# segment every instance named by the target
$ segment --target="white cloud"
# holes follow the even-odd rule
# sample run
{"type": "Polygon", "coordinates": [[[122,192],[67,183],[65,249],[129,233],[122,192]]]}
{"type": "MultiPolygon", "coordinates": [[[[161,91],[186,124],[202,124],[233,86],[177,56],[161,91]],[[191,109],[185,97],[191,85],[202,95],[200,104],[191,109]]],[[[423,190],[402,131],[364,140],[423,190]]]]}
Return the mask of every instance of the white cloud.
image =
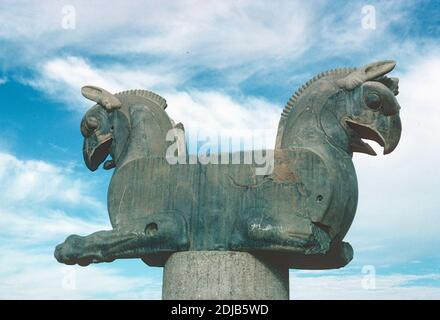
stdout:
{"type": "Polygon", "coordinates": [[[171,5],[156,9],[157,21],[150,21],[155,27],[155,32],[150,34],[143,34],[130,40],[130,50],[137,52],[144,52],[163,53],[176,57],[180,57],[188,52],[189,60],[196,56],[196,63],[209,64],[216,63],[216,67],[223,67],[229,65],[238,65],[243,63],[243,59],[250,60],[299,56],[306,49],[313,13],[311,6],[299,1],[279,2],[268,4],[262,1],[220,2],[215,3],[202,1],[182,1],[171,5]]]}
{"type": "Polygon", "coordinates": [[[270,5],[263,1],[219,2],[211,2],[187,0],[175,2],[151,1],[114,1],[110,7],[104,2],[70,1],[76,12],[76,29],[66,30],[62,28],[63,4],[44,1],[37,3],[23,3],[13,6],[4,1],[0,7],[0,19],[3,23],[0,33],[0,37],[11,43],[19,46],[26,51],[25,59],[43,54],[50,55],[60,49],[71,46],[99,54],[113,54],[144,53],[176,59],[183,65],[215,62],[217,66],[241,64],[237,58],[240,54],[252,60],[264,57],[296,56],[305,50],[314,8],[300,1],[278,2],[270,5]],[[98,14],[106,19],[96,18],[98,14]]]}
{"type": "Polygon", "coordinates": [[[62,168],[46,162],[37,160],[22,160],[9,153],[0,152],[0,200],[3,206],[11,204],[16,204],[28,206],[51,201],[59,201],[67,204],[88,206],[92,209],[102,209],[102,204],[87,195],[85,192],[91,189],[85,182],[74,178],[74,175],[69,168],[62,168]]]}
{"type": "Polygon", "coordinates": [[[12,241],[17,245],[33,245],[37,246],[49,242],[53,245],[57,242],[62,242],[69,234],[77,234],[86,235],[101,230],[110,228],[108,224],[102,219],[86,219],[77,217],[73,217],[64,212],[45,207],[37,206],[31,209],[29,208],[11,207],[13,208],[0,209],[0,224],[1,230],[0,235],[0,239],[12,241]]]}
{"type": "Polygon", "coordinates": [[[80,87],[88,84],[103,87],[112,92],[127,90],[127,88],[135,89],[148,88],[151,90],[155,90],[172,87],[176,84],[178,77],[178,73],[168,74],[162,74],[160,67],[152,68],[131,68],[116,64],[100,69],[90,65],[87,61],[82,58],[72,56],[68,56],[64,58],[56,58],[52,60],[46,61],[39,66],[37,78],[30,80],[25,80],[25,82],[42,91],[46,94],[58,100],[62,101],[72,110],[85,111],[92,103],[80,95],[80,87]]]}
{"type": "Polygon", "coordinates": [[[169,106],[167,110],[170,116],[176,121],[183,123],[187,132],[192,133],[199,131],[203,134],[210,134],[237,139],[247,139],[252,137],[258,140],[264,139],[267,148],[274,148],[277,127],[280,116],[280,107],[277,106],[262,98],[250,97],[246,97],[238,100],[222,92],[210,91],[201,91],[193,90],[186,92],[174,92],[166,93],[166,95],[169,106]]]}
{"type": "Polygon", "coordinates": [[[53,256],[55,245],[61,242],[70,234],[86,235],[96,231],[110,228],[105,206],[97,200],[86,194],[93,188],[93,183],[90,179],[86,182],[75,175],[70,169],[38,160],[23,160],[2,151],[0,158],[0,299],[89,299],[106,297],[115,298],[160,298],[160,281],[151,275],[143,276],[127,275],[119,268],[108,265],[84,267],[64,266],[58,263],[53,256]]]}
{"type": "Polygon", "coordinates": [[[225,135],[231,137],[249,137],[253,136],[260,139],[264,136],[268,143],[268,147],[273,147],[275,140],[276,130],[280,116],[281,106],[277,106],[263,98],[255,97],[232,97],[225,92],[208,90],[204,91],[193,89],[186,91],[178,91],[174,89],[176,81],[172,77],[168,78],[153,74],[127,68],[124,70],[119,66],[110,65],[103,69],[94,66],[83,59],[76,57],[66,57],[48,61],[41,67],[39,80],[34,80],[30,84],[44,91],[52,97],[64,101],[73,110],[84,111],[93,104],[81,96],[79,88],[86,84],[93,84],[114,92],[137,88],[148,88],[165,97],[168,103],[167,113],[177,122],[182,122],[187,132],[201,132],[225,135]]]}
{"type": "Polygon", "coordinates": [[[0,299],[101,299],[105,298],[118,299],[159,299],[161,295],[161,280],[151,276],[142,276],[128,275],[117,268],[109,266],[89,266],[85,268],[74,266],[65,266],[57,263],[49,250],[19,250],[1,245],[0,249],[2,253],[0,257],[0,299]]]}
{"type": "MultiPolygon", "coordinates": [[[[337,11],[332,14],[324,14],[319,24],[319,31],[320,47],[328,53],[337,56],[343,56],[350,52],[370,52],[369,59],[373,56],[382,55],[391,51],[388,47],[382,47],[379,53],[373,49],[378,42],[392,45],[396,43],[396,38],[401,36],[390,31],[390,28],[398,26],[401,30],[403,22],[408,22],[411,12],[411,8],[414,4],[409,1],[405,3],[401,1],[390,1],[380,2],[372,1],[368,2],[358,1],[352,1],[336,8],[337,11]],[[372,22],[374,19],[374,29],[366,28],[364,25],[367,20],[372,22]],[[374,16],[371,16],[371,9],[374,9],[374,16]],[[367,6],[371,7],[366,11],[362,11],[367,6]]],[[[401,46],[402,42],[397,42],[401,46]]]]}
{"type": "Polygon", "coordinates": [[[53,164],[37,160],[22,160],[9,153],[0,152],[0,238],[10,241],[18,245],[32,244],[36,245],[55,240],[59,241],[71,233],[87,234],[102,229],[108,229],[109,225],[105,206],[99,201],[87,194],[92,190],[93,182],[86,183],[75,175],[69,168],[59,167],[53,164]],[[81,212],[81,216],[74,216],[65,211],[81,212]]]}
{"type": "Polygon", "coordinates": [[[290,273],[290,298],[294,300],[312,299],[349,300],[353,300],[376,299],[380,300],[407,299],[440,299],[440,286],[429,286],[421,284],[417,284],[418,281],[438,281],[440,278],[439,274],[414,275],[408,274],[376,275],[373,282],[371,278],[366,279],[369,275],[364,274],[339,276],[337,275],[323,275],[295,276],[295,273],[290,273]]]}
{"type": "Polygon", "coordinates": [[[5,77],[0,77],[0,85],[2,85],[8,82],[8,79],[5,77]]]}
{"type": "Polygon", "coordinates": [[[170,72],[194,67],[216,69],[230,68],[229,73],[249,74],[262,69],[266,70],[289,61],[298,65],[298,59],[303,59],[302,64],[319,61],[322,54],[333,55],[365,54],[376,42],[393,42],[394,38],[390,30],[390,26],[401,26],[412,4],[404,4],[400,1],[372,2],[377,11],[377,30],[372,32],[361,28],[363,2],[337,5],[331,9],[325,1],[316,1],[312,3],[301,1],[220,1],[212,2],[188,0],[167,2],[159,1],[113,1],[110,7],[103,1],[73,0],[68,3],[76,10],[76,27],[72,30],[62,29],[63,3],[55,3],[51,1],[27,2],[12,5],[8,0],[0,4],[0,36],[13,50],[4,50],[5,65],[31,65],[56,56],[61,52],[80,51],[89,56],[103,55],[112,58],[129,58],[140,64],[152,65],[154,61],[160,61],[170,72]],[[253,65],[246,70],[245,65],[253,65]],[[14,54],[17,49],[21,55],[14,54]],[[7,59],[13,55],[14,59],[7,59]]]}

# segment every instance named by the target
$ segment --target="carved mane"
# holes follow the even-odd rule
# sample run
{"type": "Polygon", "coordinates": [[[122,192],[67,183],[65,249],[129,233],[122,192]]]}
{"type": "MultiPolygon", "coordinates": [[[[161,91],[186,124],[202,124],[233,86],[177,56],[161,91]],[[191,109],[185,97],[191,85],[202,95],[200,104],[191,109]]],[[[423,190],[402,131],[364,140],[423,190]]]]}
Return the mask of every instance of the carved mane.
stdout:
{"type": "Polygon", "coordinates": [[[142,97],[158,105],[164,110],[167,108],[167,104],[166,100],[159,95],[153,92],[147,90],[135,89],[133,90],[129,90],[120,92],[115,94],[115,96],[130,95],[132,95],[142,97]]]}
{"type": "Polygon", "coordinates": [[[284,108],[282,112],[280,121],[285,121],[289,114],[292,110],[300,96],[315,82],[326,77],[339,76],[345,76],[358,69],[356,68],[349,68],[338,68],[325,71],[318,74],[301,86],[297,90],[290,98],[284,108]]]}

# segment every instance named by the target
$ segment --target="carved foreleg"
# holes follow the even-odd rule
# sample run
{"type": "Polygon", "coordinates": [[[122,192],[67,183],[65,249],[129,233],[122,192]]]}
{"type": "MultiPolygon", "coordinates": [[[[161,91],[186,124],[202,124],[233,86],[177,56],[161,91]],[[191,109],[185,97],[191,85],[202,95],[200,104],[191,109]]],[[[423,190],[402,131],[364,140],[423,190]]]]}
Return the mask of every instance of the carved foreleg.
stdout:
{"type": "Polygon", "coordinates": [[[185,221],[182,216],[174,214],[162,214],[149,216],[146,220],[144,232],[123,231],[119,230],[99,231],[86,236],[71,235],[61,244],[56,247],[54,255],[59,262],[70,265],[77,264],[85,266],[91,263],[106,262],[110,262],[116,259],[125,258],[143,258],[149,254],[167,251],[178,251],[187,249],[188,245],[188,240],[185,221]]]}
{"type": "Polygon", "coordinates": [[[109,231],[99,231],[87,236],[70,235],[64,242],[56,247],[54,255],[58,261],[69,265],[78,264],[84,266],[98,262],[110,262],[118,258],[132,258],[136,248],[139,251],[142,242],[146,242],[146,238],[145,234],[133,233],[122,233],[116,230],[109,231]]]}

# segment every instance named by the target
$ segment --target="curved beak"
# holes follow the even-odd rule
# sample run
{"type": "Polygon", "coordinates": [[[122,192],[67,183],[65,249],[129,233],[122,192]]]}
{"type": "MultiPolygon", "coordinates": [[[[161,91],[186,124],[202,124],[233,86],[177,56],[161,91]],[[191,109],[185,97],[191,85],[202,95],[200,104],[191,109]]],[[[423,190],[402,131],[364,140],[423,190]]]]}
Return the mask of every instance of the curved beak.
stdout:
{"type": "Polygon", "coordinates": [[[85,163],[88,169],[94,172],[99,166],[107,157],[110,151],[111,146],[113,139],[111,134],[102,134],[96,133],[84,139],[83,150],[83,155],[85,163]]]}
{"type": "Polygon", "coordinates": [[[377,129],[378,133],[382,136],[384,143],[384,154],[388,154],[392,152],[397,146],[400,140],[402,128],[401,121],[398,114],[393,116],[383,118],[383,121],[379,121],[377,125],[377,129]]]}
{"type": "Polygon", "coordinates": [[[360,152],[372,155],[376,155],[373,149],[366,143],[360,139],[365,139],[375,141],[384,148],[384,154],[389,154],[396,148],[400,140],[402,128],[399,113],[392,116],[384,116],[379,118],[368,124],[363,123],[353,119],[347,119],[346,122],[351,129],[356,132],[357,135],[352,143],[353,152],[360,152]]]}

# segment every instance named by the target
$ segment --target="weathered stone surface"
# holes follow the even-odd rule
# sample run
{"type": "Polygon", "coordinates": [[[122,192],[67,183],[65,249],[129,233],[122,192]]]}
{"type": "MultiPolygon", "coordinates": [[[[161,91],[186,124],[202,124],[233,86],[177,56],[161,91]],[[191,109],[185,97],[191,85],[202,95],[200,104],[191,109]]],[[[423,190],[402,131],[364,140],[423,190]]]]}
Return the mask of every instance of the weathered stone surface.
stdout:
{"type": "MultiPolygon", "coordinates": [[[[373,149],[361,139],[374,140],[384,147],[384,153],[392,152],[399,142],[401,130],[399,111],[400,107],[396,99],[398,80],[384,76],[394,68],[395,62],[381,61],[356,69],[336,69],[319,74],[304,85],[291,98],[281,114],[274,154],[274,168],[271,174],[257,176],[254,164],[169,164],[165,152],[172,143],[166,139],[168,131],[184,127],[174,122],[165,112],[166,102],[162,97],[146,90],[135,90],[112,94],[100,88],[89,86],[83,88],[83,95],[98,103],[86,113],[81,123],[81,132],[84,137],[83,157],[88,168],[93,171],[110,155],[111,159],[104,163],[105,170],[115,168],[108,192],[108,209],[113,230],[101,231],[85,237],[71,236],[55,249],[55,257],[62,263],[86,265],[93,262],[106,262],[121,258],[140,258],[150,265],[163,266],[172,253],[182,251],[237,251],[263,254],[273,260],[282,261],[292,268],[316,269],[337,268],[344,266],[351,260],[353,252],[351,246],[343,241],[355,215],[358,197],[357,180],[352,160],[353,151],[374,154],[373,149]]],[[[178,152],[184,152],[185,142],[180,140],[178,152]]]]}
{"type": "Polygon", "coordinates": [[[266,260],[244,252],[222,251],[187,251],[173,254],[166,263],[164,268],[163,291],[163,299],[192,299],[196,300],[207,299],[229,300],[252,299],[284,300],[289,299],[289,282],[288,267],[279,265],[270,260],[266,260]]]}

